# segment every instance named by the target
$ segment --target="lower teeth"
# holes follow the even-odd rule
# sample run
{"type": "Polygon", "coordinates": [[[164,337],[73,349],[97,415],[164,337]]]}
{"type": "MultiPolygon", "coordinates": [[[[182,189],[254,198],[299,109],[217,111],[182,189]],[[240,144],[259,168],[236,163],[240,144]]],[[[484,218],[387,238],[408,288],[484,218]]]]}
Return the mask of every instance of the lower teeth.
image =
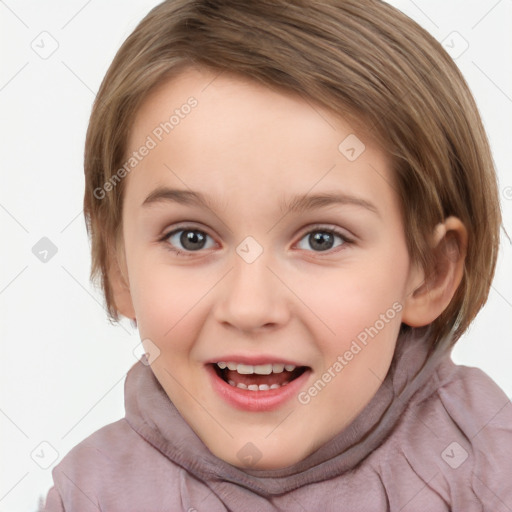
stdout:
{"type": "Polygon", "coordinates": [[[262,384],[260,385],[252,384],[248,386],[244,383],[240,383],[236,384],[233,380],[229,380],[228,382],[231,386],[252,391],[263,391],[271,389],[277,389],[288,384],[288,381],[284,382],[280,385],[281,384],[271,384],[273,385],[262,384]]]}

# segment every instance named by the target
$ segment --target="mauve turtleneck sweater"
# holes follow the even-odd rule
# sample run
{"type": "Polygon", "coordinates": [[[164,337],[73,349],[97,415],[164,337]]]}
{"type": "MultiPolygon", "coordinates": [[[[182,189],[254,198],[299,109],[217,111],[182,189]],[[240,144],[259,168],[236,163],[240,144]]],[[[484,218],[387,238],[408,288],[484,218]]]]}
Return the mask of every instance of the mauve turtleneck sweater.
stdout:
{"type": "Polygon", "coordinates": [[[441,347],[431,352],[428,329],[400,335],[391,368],[377,393],[351,424],[334,438],[305,459],[291,467],[270,471],[239,469],[214,456],[183,419],[155,378],[150,367],[137,362],[128,373],[125,384],[125,418],[99,430],[77,445],[53,470],[54,485],[47,497],[45,512],[133,512],[181,511],[194,512],[241,511],[442,512],[512,512],[512,403],[487,375],[477,369],[454,365],[447,350],[441,347]]]}

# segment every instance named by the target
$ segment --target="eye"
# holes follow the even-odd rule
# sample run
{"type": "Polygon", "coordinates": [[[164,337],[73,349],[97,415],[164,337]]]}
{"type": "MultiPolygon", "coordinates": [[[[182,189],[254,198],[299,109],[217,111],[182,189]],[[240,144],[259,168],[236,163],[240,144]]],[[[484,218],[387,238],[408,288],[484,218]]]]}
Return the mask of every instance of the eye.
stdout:
{"type": "Polygon", "coordinates": [[[208,249],[215,246],[215,243],[211,237],[203,231],[196,229],[185,229],[184,228],[175,230],[164,236],[162,240],[171,246],[170,249],[178,253],[185,252],[196,252],[202,249],[208,249]]]}
{"type": "Polygon", "coordinates": [[[300,249],[307,250],[311,249],[316,252],[324,252],[340,246],[350,242],[344,235],[335,230],[321,229],[316,229],[308,233],[299,241],[298,246],[300,249]]]}

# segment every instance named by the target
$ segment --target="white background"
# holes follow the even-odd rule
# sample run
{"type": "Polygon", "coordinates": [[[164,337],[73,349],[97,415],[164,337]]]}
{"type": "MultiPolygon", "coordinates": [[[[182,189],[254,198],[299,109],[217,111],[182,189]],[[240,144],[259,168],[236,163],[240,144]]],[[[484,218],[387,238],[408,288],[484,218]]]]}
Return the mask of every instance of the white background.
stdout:
{"type": "MultiPolygon", "coordinates": [[[[0,71],[1,153],[0,220],[2,231],[2,262],[0,269],[1,363],[0,429],[1,433],[0,512],[36,510],[39,495],[45,495],[51,484],[51,469],[70,449],[90,433],[124,415],[123,390],[124,375],[137,358],[133,352],[140,339],[127,321],[118,326],[108,324],[101,294],[88,283],[90,257],[82,211],[84,181],[82,162],[85,133],[94,96],[115,52],[147,11],[159,2],[152,0],[123,1],[119,0],[24,1],[0,0],[0,28],[2,63],[0,71]],[[32,253],[32,248],[42,237],[48,237],[59,251],[44,264],[32,253]],[[58,44],[56,51],[45,60],[31,48],[45,36],[46,49],[58,44]]],[[[451,40],[457,53],[468,47],[456,60],[473,91],[487,129],[499,175],[505,227],[512,236],[512,178],[510,153],[512,108],[512,0],[394,0],[390,2],[408,14],[440,40],[451,40]]],[[[498,268],[487,305],[454,351],[454,361],[484,369],[512,397],[512,248],[504,236],[498,268]]]]}

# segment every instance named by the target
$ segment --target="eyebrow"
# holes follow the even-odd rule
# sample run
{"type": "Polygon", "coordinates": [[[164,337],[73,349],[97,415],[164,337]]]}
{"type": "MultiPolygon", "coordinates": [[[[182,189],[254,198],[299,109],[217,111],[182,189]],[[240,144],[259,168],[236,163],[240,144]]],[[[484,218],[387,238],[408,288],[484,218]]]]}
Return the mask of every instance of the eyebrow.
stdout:
{"type": "Polygon", "coordinates": [[[164,202],[176,202],[181,204],[201,206],[213,210],[217,207],[211,199],[199,192],[189,190],[173,189],[166,187],[158,187],[149,194],[143,202],[141,206],[145,207],[164,202]]]}
{"type": "MultiPolygon", "coordinates": [[[[341,193],[323,193],[325,194],[308,195],[299,195],[291,197],[289,201],[282,202],[280,206],[281,211],[286,211],[299,213],[334,205],[352,205],[361,207],[374,213],[380,217],[379,211],[375,205],[367,200],[353,195],[341,193]]],[[[211,210],[215,210],[216,206],[214,201],[210,198],[199,192],[189,190],[173,189],[166,187],[158,187],[148,195],[142,204],[144,208],[158,203],[167,202],[176,202],[182,204],[200,206],[211,210]]]]}
{"type": "Polygon", "coordinates": [[[341,193],[323,193],[325,194],[308,195],[310,194],[296,196],[292,197],[290,202],[285,202],[281,207],[282,210],[287,210],[292,212],[301,213],[311,210],[334,205],[352,205],[361,207],[374,213],[380,217],[379,211],[374,204],[367,200],[353,195],[341,193]]]}

